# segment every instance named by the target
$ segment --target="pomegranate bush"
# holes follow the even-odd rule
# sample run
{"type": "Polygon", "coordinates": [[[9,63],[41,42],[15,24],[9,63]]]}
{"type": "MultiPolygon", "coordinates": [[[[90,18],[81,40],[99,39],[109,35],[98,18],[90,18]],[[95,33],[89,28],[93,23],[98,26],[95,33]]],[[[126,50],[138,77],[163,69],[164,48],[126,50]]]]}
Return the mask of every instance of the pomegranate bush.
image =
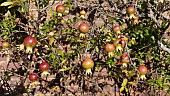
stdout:
{"type": "Polygon", "coordinates": [[[109,96],[120,95],[158,95],[169,94],[169,82],[170,78],[169,71],[170,55],[169,42],[170,20],[170,12],[169,8],[170,2],[165,0],[161,2],[156,0],[136,0],[132,1],[120,0],[116,1],[112,0],[101,0],[97,1],[93,0],[88,1],[80,0],[66,0],[62,1],[48,0],[35,0],[31,1],[27,0],[16,1],[13,0],[9,1],[2,1],[0,7],[2,11],[0,14],[0,29],[1,43],[0,50],[1,54],[0,63],[0,94],[5,96],[8,95],[38,96],[39,95],[56,96],[60,95],[65,96],[69,95],[74,96],[94,95],[96,96],[111,95],[109,96]],[[34,10],[30,8],[35,8],[34,10]]]}

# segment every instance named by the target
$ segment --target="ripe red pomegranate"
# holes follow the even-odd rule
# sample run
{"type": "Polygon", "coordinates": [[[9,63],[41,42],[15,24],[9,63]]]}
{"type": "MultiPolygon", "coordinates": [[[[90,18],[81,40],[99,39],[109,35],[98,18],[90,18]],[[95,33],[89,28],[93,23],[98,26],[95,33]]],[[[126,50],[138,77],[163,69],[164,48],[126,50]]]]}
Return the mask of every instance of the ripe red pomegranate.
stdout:
{"type": "Polygon", "coordinates": [[[88,32],[90,28],[88,24],[86,23],[81,23],[79,26],[79,31],[83,33],[87,33],[88,32]]]}
{"type": "Polygon", "coordinates": [[[3,41],[1,45],[2,47],[3,48],[9,48],[9,43],[5,41],[4,42],[3,41]]]}
{"type": "Polygon", "coordinates": [[[146,66],[144,65],[140,65],[138,68],[138,70],[140,74],[140,78],[141,80],[145,80],[146,79],[145,75],[147,74],[148,70],[146,66]]]}
{"type": "Polygon", "coordinates": [[[58,16],[62,16],[62,15],[65,11],[65,7],[61,4],[59,4],[56,8],[56,10],[58,14],[58,16]]]}
{"type": "Polygon", "coordinates": [[[39,86],[40,82],[38,80],[38,75],[35,73],[30,73],[29,76],[29,80],[31,81],[30,86],[32,88],[36,88],[38,84],[39,86]]]}
{"type": "Polygon", "coordinates": [[[129,62],[129,57],[127,53],[126,52],[124,53],[123,54],[121,58],[122,63],[123,67],[127,67],[127,65],[129,62]]]}
{"type": "Polygon", "coordinates": [[[30,74],[29,75],[29,80],[33,82],[38,80],[38,75],[36,73],[32,73],[30,74]]]}
{"type": "Polygon", "coordinates": [[[128,13],[130,17],[128,18],[132,19],[133,18],[135,13],[136,13],[136,10],[133,6],[129,6],[127,9],[127,13],[128,13]]]}
{"type": "Polygon", "coordinates": [[[94,61],[90,58],[85,58],[82,63],[82,67],[86,70],[86,74],[92,74],[91,69],[92,68],[94,67],[94,61]]]}
{"type": "Polygon", "coordinates": [[[81,33],[80,32],[80,37],[85,37],[85,33],[89,32],[90,26],[86,23],[81,23],[79,26],[79,30],[81,33]]]}
{"type": "Polygon", "coordinates": [[[37,43],[37,42],[36,38],[31,36],[27,36],[24,40],[24,44],[26,48],[26,53],[30,53],[28,52],[32,53],[33,51],[33,49],[37,43]]]}
{"type": "Polygon", "coordinates": [[[122,62],[125,63],[129,63],[129,57],[127,56],[122,56],[122,62]]]}
{"type": "Polygon", "coordinates": [[[108,51],[108,56],[111,57],[115,56],[114,55],[114,51],[115,47],[114,49],[114,44],[109,44],[108,42],[105,46],[105,49],[107,53],[108,51]]]}
{"type": "Polygon", "coordinates": [[[120,30],[121,32],[121,27],[119,25],[115,25],[114,27],[113,25],[113,30],[116,34],[117,36],[121,34],[120,30]]]}
{"type": "Polygon", "coordinates": [[[39,65],[39,69],[42,71],[41,76],[43,77],[49,75],[49,71],[48,73],[49,68],[49,64],[45,61],[43,62],[39,65]]]}
{"type": "Polygon", "coordinates": [[[49,68],[49,64],[45,61],[43,62],[39,65],[39,69],[42,71],[47,71],[49,68]]]}

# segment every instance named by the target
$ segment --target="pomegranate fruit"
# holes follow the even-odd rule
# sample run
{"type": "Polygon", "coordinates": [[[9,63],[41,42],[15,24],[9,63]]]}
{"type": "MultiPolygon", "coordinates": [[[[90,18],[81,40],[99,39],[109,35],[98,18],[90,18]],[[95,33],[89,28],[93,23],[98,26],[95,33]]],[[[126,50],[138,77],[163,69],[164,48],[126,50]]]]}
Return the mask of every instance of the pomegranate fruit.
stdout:
{"type": "Polygon", "coordinates": [[[86,70],[86,74],[92,74],[91,69],[92,68],[94,67],[94,61],[90,58],[85,58],[82,63],[82,67],[86,70]]]}
{"type": "Polygon", "coordinates": [[[48,73],[49,68],[49,64],[45,61],[43,62],[39,65],[39,69],[42,71],[41,76],[42,77],[49,75],[49,71],[48,73]]]}
{"type": "Polygon", "coordinates": [[[83,34],[88,32],[90,28],[88,24],[86,23],[81,23],[79,26],[79,30],[81,33],[80,32],[80,37],[85,37],[85,34],[83,34]]]}
{"type": "Polygon", "coordinates": [[[80,13],[80,17],[84,19],[85,17],[86,11],[85,10],[81,10],[80,13]]]}
{"type": "Polygon", "coordinates": [[[105,49],[107,53],[108,51],[108,56],[111,57],[115,56],[114,55],[114,51],[115,47],[114,49],[114,44],[109,44],[108,42],[105,46],[105,49]]]}
{"type": "Polygon", "coordinates": [[[122,63],[123,67],[127,67],[127,65],[129,62],[129,57],[127,53],[126,52],[124,53],[123,54],[121,58],[122,63]]]}
{"type": "Polygon", "coordinates": [[[33,51],[33,49],[37,43],[37,42],[36,38],[31,36],[27,36],[24,40],[24,44],[26,48],[26,53],[30,53],[28,52],[32,53],[33,51]]]}
{"type": "Polygon", "coordinates": [[[134,24],[138,24],[138,21],[139,17],[135,14],[133,18],[134,20],[134,24]]]}
{"type": "Polygon", "coordinates": [[[122,37],[121,40],[121,45],[123,49],[125,46],[126,46],[128,38],[126,37],[122,37]]]}
{"type": "Polygon", "coordinates": [[[29,77],[30,82],[31,80],[30,87],[34,88],[37,87],[38,83],[39,85],[40,83],[38,80],[38,75],[35,73],[31,73],[30,72],[29,77]]]}
{"type": "Polygon", "coordinates": [[[126,40],[121,40],[121,44],[122,48],[124,48],[126,44],[126,40]]]}
{"type": "Polygon", "coordinates": [[[123,63],[121,62],[116,62],[116,65],[121,65],[123,63]]]}
{"type": "Polygon", "coordinates": [[[120,45],[121,39],[117,39],[115,40],[114,41],[114,46],[118,45],[119,43],[120,45]]]}
{"type": "Polygon", "coordinates": [[[130,19],[134,18],[134,15],[136,11],[134,7],[133,6],[129,6],[127,9],[127,13],[128,13],[130,17],[129,16],[130,19]]]}
{"type": "Polygon", "coordinates": [[[122,52],[123,50],[121,42],[121,41],[120,37],[119,39],[114,40],[114,45],[117,52],[122,52]]]}
{"type": "Polygon", "coordinates": [[[140,78],[141,80],[145,80],[146,78],[145,74],[146,75],[148,71],[148,70],[146,66],[144,65],[140,65],[138,68],[138,70],[140,74],[140,78]]]}
{"type": "Polygon", "coordinates": [[[36,73],[32,73],[30,74],[29,75],[29,80],[33,82],[38,80],[38,75],[36,73]]]}
{"type": "Polygon", "coordinates": [[[121,32],[121,27],[119,25],[115,25],[113,28],[113,32],[114,31],[118,37],[119,34],[121,34],[120,30],[121,32]]]}
{"type": "Polygon", "coordinates": [[[3,48],[9,48],[9,43],[5,41],[4,42],[3,41],[1,45],[2,47],[3,48]]]}
{"type": "Polygon", "coordinates": [[[58,16],[62,16],[62,15],[65,11],[65,7],[61,4],[57,6],[56,9],[56,10],[58,14],[58,16]]]}

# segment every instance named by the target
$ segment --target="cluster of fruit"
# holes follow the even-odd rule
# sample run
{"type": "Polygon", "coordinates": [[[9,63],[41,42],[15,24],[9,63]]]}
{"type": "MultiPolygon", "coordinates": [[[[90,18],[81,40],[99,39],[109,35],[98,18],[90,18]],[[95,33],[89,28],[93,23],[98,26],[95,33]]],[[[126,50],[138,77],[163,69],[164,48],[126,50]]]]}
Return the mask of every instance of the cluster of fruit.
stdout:
{"type": "MultiPolygon", "coordinates": [[[[122,53],[121,60],[117,60],[121,62],[117,62],[116,65],[121,65],[121,63],[123,67],[127,67],[129,62],[130,63],[130,57],[126,49],[128,41],[128,38],[122,34],[120,25],[117,25],[113,26],[113,31],[115,32],[116,36],[117,39],[115,40],[111,44],[110,42],[105,45],[105,50],[108,54],[109,59],[110,58],[114,57],[114,51],[122,53]]],[[[28,54],[32,54],[33,52],[33,50],[37,43],[37,41],[36,37],[28,35],[24,40],[23,44],[26,49],[26,51],[24,51],[28,54]]],[[[94,66],[95,63],[94,62],[92,59],[93,58],[85,58],[82,62],[82,67],[86,70],[86,74],[92,74],[91,70],[94,66]]],[[[80,33],[80,37],[82,38],[85,38],[87,33],[90,31],[90,27],[88,23],[84,22],[79,25],[78,29],[80,33]]],[[[138,24],[138,17],[136,14],[136,9],[132,6],[131,6],[127,8],[127,12],[129,15],[129,19],[133,19],[134,20],[134,24],[138,24]]],[[[50,74],[48,71],[49,71],[50,65],[45,61],[39,65],[39,70],[43,71],[42,72],[41,75],[42,78],[50,74]]],[[[144,65],[140,65],[138,68],[139,74],[140,72],[140,77],[142,80],[146,79],[145,74],[146,74],[148,70],[146,66],[144,65]]],[[[38,84],[38,75],[35,73],[30,73],[29,78],[30,81],[32,81],[32,85],[34,85],[38,84]]],[[[56,10],[58,14],[58,16],[62,16],[65,10],[65,7],[62,5],[58,5],[56,8],[56,10]]],[[[80,16],[81,18],[85,18],[85,14],[86,14],[85,10],[81,10],[83,11],[80,11],[80,16]]],[[[2,44],[2,48],[8,48],[9,46],[8,42],[3,42],[2,44]]],[[[54,35],[54,33],[50,33],[49,35],[54,35]]]]}
{"type": "MultiPolygon", "coordinates": [[[[128,53],[126,51],[128,50],[125,50],[128,42],[128,38],[122,34],[120,25],[115,25],[114,27],[113,25],[113,30],[115,33],[117,37],[117,39],[112,43],[107,43],[105,46],[105,51],[108,52],[108,57],[110,58],[114,57],[114,51],[120,52],[122,53],[123,51],[122,57],[121,55],[121,60],[118,60],[121,62],[117,62],[116,65],[121,65],[121,63],[123,67],[127,67],[130,62],[130,58],[128,53]]],[[[91,68],[95,67],[94,66],[94,62],[91,58],[87,58],[85,59],[84,59],[82,63],[82,67],[86,70],[86,73],[90,73],[91,75],[91,68]]],[[[129,16],[130,21],[132,19],[133,19],[133,23],[136,24],[138,24],[138,16],[136,14],[136,10],[133,6],[129,6],[127,9],[127,12],[129,16]]],[[[145,80],[146,79],[145,74],[146,74],[148,70],[146,66],[145,65],[141,65],[139,66],[138,67],[138,71],[140,74],[140,78],[141,80],[145,80]]],[[[85,33],[89,31],[89,25],[85,23],[81,23],[83,24],[80,24],[79,28],[80,32],[85,33]]],[[[84,10],[80,12],[83,12],[81,13],[80,13],[83,18],[86,12],[84,10]]],[[[82,37],[84,37],[84,34],[81,34],[83,35],[79,35],[82,37]]]]}

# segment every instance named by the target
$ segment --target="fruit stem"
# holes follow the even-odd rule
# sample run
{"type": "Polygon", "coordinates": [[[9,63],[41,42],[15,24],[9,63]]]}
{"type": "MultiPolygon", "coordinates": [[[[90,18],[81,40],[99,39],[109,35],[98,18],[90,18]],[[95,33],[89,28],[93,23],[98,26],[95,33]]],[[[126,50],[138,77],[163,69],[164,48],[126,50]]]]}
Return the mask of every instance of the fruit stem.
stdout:
{"type": "Polygon", "coordinates": [[[61,17],[62,17],[62,13],[58,13],[58,16],[61,17]]]}
{"type": "Polygon", "coordinates": [[[127,63],[122,63],[123,67],[127,67],[127,63]]]}
{"type": "Polygon", "coordinates": [[[122,49],[121,44],[118,44],[116,47],[116,51],[118,52],[122,52],[123,51],[123,47],[122,49]]]}
{"type": "Polygon", "coordinates": [[[85,15],[81,15],[80,17],[84,19],[85,17],[85,15]]]}
{"type": "Polygon", "coordinates": [[[134,20],[134,24],[138,24],[138,20],[134,20]]]}
{"type": "Polygon", "coordinates": [[[114,56],[114,52],[108,52],[109,59],[110,58],[114,56]]]}
{"type": "Polygon", "coordinates": [[[122,34],[120,31],[117,31],[116,34],[118,36],[122,34]]]}
{"type": "Polygon", "coordinates": [[[51,74],[47,71],[49,70],[45,71],[44,70],[41,74],[41,76],[42,78],[47,76],[51,74]]]}
{"type": "Polygon", "coordinates": [[[83,38],[85,38],[85,34],[84,33],[80,33],[80,37],[83,38]]]}
{"type": "Polygon", "coordinates": [[[145,75],[141,75],[140,78],[142,80],[146,80],[146,76],[145,75]]]}
{"type": "Polygon", "coordinates": [[[92,73],[91,69],[86,69],[86,75],[91,75],[92,73]]]}
{"type": "Polygon", "coordinates": [[[36,88],[38,84],[39,86],[40,82],[38,81],[34,81],[32,82],[31,82],[29,87],[34,88],[36,88]]]}
{"type": "Polygon", "coordinates": [[[33,53],[33,48],[29,46],[27,47],[26,48],[26,53],[33,53]]]}
{"type": "Polygon", "coordinates": [[[130,14],[129,17],[130,19],[134,18],[134,14],[130,14]]]}

